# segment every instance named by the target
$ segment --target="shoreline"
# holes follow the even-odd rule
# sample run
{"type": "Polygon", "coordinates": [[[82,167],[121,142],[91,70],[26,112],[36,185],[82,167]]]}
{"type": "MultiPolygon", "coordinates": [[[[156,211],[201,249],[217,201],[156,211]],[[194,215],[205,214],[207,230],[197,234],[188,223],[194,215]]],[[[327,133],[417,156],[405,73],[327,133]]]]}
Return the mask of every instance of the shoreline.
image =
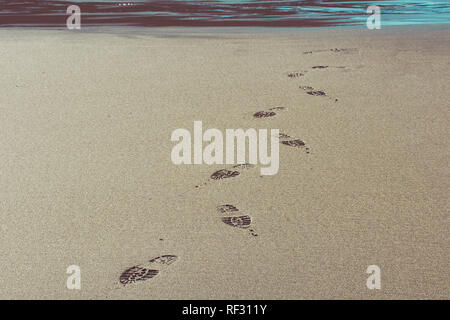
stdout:
{"type": "Polygon", "coordinates": [[[355,39],[363,37],[375,37],[373,38],[388,37],[393,38],[399,36],[407,36],[413,39],[416,32],[422,33],[427,32],[431,33],[446,32],[450,29],[450,24],[438,24],[436,25],[394,26],[377,30],[369,30],[366,28],[336,28],[332,27],[310,28],[282,28],[260,27],[164,27],[145,28],[143,27],[126,27],[122,26],[108,27],[84,27],[80,30],[69,30],[66,28],[31,28],[14,27],[0,28],[0,33],[5,33],[24,34],[31,32],[41,32],[55,34],[65,34],[76,37],[87,35],[133,36],[142,37],[171,38],[175,37],[200,38],[225,38],[229,37],[237,39],[241,37],[259,39],[270,36],[288,38],[298,37],[300,39],[310,39],[317,36],[325,38],[327,34],[346,38],[356,37],[355,39]]]}
{"type": "Polygon", "coordinates": [[[190,31],[195,30],[201,31],[206,30],[216,31],[229,30],[234,32],[245,31],[275,31],[296,31],[301,30],[310,31],[333,30],[340,30],[344,31],[349,30],[364,30],[374,32],[380,32],[384,30],[417,29],[423,28],[428,29],[437,28],[441,27],[446,28],[450,28],[450,22],[448,23],[432,23],[403,25],[392,25],[382,26],[381,29],[375,30],[369,30],[364,23],[359,26],[349,25],[351,26],[344,26],[302,27],[291,27],[255,26],[177,26],[147,27],[139,26],[109,25],[97,26],[89,25],[85,26],[84,24],[80,30],[70,30],[63,26],[58,27],[38,26],[0,26],[0,30],[8,30],[12,29],[23,30],[34,30],[61,31],[65,30],[71,32],[83,32],[83,30],[106,30],[110,29],[151,30],[179,30],[181,31],[186,30],[190,31]]]}

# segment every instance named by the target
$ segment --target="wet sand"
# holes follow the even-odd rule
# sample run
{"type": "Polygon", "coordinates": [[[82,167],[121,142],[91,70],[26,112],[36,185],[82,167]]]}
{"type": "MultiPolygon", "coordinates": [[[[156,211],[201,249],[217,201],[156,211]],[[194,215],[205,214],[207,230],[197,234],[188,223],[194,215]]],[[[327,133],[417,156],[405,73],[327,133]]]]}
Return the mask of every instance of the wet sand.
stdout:
{"type": "Polygon", "coordinates": [[[306,299],[364,299],[449,298],[448,265],[450,256],[448,238],[449,156],[450,26],[388,28],[380,30],[232,29],[113,29],[105,32],[54,30],[0,29],[0,182],[1,225],[0,296],[4,299],[306,299]],[[180,128],[192,129],[194,120],[202,120],[204,128],[280,128],[280,169],[277,175],[260,177],[259,167],[210,166],[206,165],[176,166],[171,161],[171,131],[180,128]],[[82,275],[82,290],[66,289],[66,267],[78,264],[82,275]],[[366,267],[375,264],[381,268],[381,290],[366,289],[366,267]],[[145,281],[129,283],[130,275],[145,281]],[[237,174],[212,174],[224,169],[237,174]],[[146,270],[129,268],[146,264],[146,270]]]}

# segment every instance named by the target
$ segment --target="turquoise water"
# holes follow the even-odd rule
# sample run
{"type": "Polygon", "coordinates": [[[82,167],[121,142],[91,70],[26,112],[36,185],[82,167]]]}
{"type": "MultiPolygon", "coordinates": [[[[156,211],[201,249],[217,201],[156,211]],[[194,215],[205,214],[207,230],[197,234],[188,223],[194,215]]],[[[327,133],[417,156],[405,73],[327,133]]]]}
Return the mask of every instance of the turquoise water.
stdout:
{"type": "Polygon", "coordinates": [[[11,0],[0,2],[0,26],[64,26],[67,17],[66,8],[71,4],[76,4],[81,8],[82,16],[82,24],[87,25],[124,25],[150,27],[155,26],[249,26],[302,27],[359,26],[364,27],[368,16],[366,10],[369,5],[378,5],[381,9],[381,26],[424,24],[435,24],[450,23],[450,0],[374,0],[370,1],[328,0],[293,0],[279,1],[265,0],[253,1],[219,0],[206,1],[164,0],[110,1],[98,0],[85,1],[81,0],[63,1],[11,0]]]}

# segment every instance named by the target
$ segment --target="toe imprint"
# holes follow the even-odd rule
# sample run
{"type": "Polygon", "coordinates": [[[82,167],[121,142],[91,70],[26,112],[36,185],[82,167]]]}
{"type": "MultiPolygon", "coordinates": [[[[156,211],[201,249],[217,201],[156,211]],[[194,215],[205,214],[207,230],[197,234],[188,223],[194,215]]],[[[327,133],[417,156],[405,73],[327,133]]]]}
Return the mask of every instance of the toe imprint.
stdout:
{"type": "Polygon", "coordinates": [[[219,205],[217,208],[217,209],[220,213],[224,213],[236,212],[240,210],[235,207],[235,206],[227,204],[223,205],[219,205]]]}
{"type": "Polygon", "coordinates": [[[283,133],[279,133],[279,138],[281,139],[285,139],[292,138],[288,135],[283,133]]]}
{"type": "Polygon", "coordinates": [[[248,169],[253,168],[256,166],[253,164],[245,163],[243,164],[238,164],[233,166],[233,168],[240,169],[248,169]]]}
{"type": "Polygon", "coordinates": [[[238,171],[231,171],[226,169],[222,169],[215,172],[211,175],[211,179],[216,180],[224,179],[234,177],[240,174],[238,171]]]}

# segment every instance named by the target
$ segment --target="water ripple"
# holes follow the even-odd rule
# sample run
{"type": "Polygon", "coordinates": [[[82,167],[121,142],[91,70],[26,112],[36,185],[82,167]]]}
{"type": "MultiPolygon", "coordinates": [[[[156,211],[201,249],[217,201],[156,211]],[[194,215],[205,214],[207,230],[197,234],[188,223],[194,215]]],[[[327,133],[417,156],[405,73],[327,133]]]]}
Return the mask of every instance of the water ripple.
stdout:
{"type": "Polygon", "coordinates": [[[67,19],[66,8],[73,3],[81,7],[83,25],[87,26],[104,25],[151,26],[264,26],[297,27],[346,26],[364,26],[367,18],[366,7],[375,4],[381,7],[383,26],[390,25],[445,23],[450,23],[450,1],[422,0],[383,0],[361,1],[339,0],[288,0],[282,1],[262,0],[244,1],[222,0],[200,1],[172,0],[108,1],[60,1],[11,0],[0,4],[0,26],[31,26],[64,27],[67,19]]]}

